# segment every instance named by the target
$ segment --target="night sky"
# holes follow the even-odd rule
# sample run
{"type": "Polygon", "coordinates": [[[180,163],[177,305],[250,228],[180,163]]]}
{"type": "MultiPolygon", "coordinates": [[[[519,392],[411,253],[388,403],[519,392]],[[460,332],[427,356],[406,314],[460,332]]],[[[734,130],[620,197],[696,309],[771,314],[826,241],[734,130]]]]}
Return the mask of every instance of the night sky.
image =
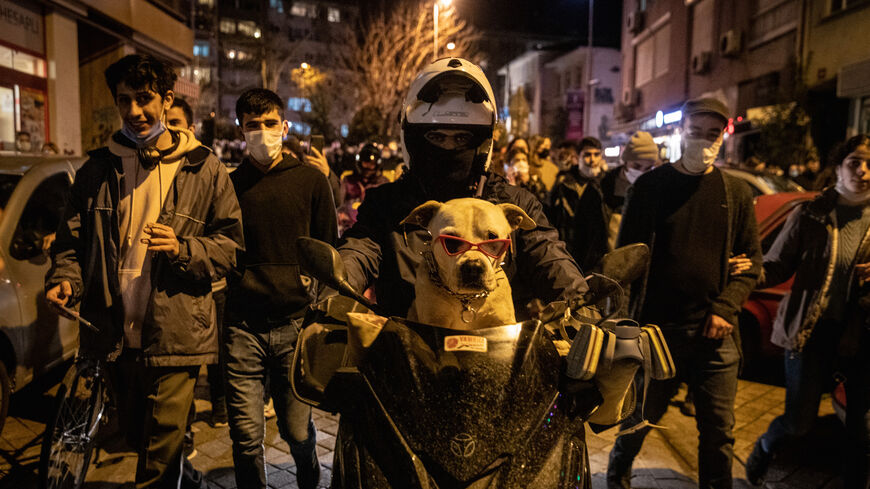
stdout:
{"type": "MultiPolygon", "coordinates": [[[[539,36],[574,39],[585,42],[587,35],[587,24],[588,0],[453,0],[453,5],[464,18],[477,27],[489,31],[505,31],[539,36]]],[[[621,20],[621,0],[596,0],[595,5],[595,26],[594,33],[597,45],[619,48],[621,20]]],[[[403,0],[370,0],[363,5],[364,10],[368,7],[374,9],[387,8],[403,0]]],[[[432,0],[420,0],[431,3],[432,0]]]]}

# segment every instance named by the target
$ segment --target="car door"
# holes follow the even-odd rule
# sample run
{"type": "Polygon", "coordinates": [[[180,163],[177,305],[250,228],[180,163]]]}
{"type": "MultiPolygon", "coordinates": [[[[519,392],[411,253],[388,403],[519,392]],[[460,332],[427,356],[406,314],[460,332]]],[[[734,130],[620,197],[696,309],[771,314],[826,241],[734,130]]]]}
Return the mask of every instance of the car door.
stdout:
{"type": "Polygon", "coordinates": [[[53,238],[68,196],[72,177],[70,171],[59,165],[53,165],[56,170],[51,172],[41,168],[26,176],[13,197],[22,201],[14,228],[3,226],[7,229],[14,229],[8,237],[4,236],[6,261],[5,265],[17,295],[21,318],[17,327],[8,328],[7,334],[16,351],[16,389],[29,382],[35,375],[73,355],[77,347],[78,335],[77,327],[72,321],[59,317],[47,305],[44,298],[44,278],[51,263],[47,249],[53,238]]]}

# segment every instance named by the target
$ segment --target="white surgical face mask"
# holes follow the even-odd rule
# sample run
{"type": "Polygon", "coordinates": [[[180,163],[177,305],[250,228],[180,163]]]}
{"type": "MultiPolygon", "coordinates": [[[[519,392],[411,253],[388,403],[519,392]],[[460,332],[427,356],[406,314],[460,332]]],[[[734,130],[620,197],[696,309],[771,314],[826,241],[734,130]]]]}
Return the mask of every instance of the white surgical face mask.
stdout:
{"type": "Polygon", "coordinates": [[[260,130],[243,132],[245,139],[247,148],[253,159],[260,164],[265,166],[270,165],[280,157],[282,148],[282,140],[283,132],[280,128],[276,130],[260,130]]]}
{"type": "Polygon", "coordinates": [[[626,167],[624,173],[625,176],[629,183],[634,184],[637,179],[646,171],[638,169],[626,167]]]}
{"type": "Polygon", "coordinates": [[[702,174],[708,170],[714,163],[718,154],[724,138],[720,136],[716,141],[712,142],[705,138],[689,137],[682,138],[682,166],[689,172],[695,174],[702,174]]]}

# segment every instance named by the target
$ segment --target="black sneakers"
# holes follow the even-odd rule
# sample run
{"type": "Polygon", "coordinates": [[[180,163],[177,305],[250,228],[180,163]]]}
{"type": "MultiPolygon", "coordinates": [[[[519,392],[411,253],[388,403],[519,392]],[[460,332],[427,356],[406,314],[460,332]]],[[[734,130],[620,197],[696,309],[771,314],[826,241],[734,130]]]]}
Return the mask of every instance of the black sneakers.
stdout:
{"type": "Polygon", "coordinates": [[[772,459],[772,453],[765,451],[760,440],[757,440],[751,453],[747,459],[745,466],[746,478],[752,485],[760,485],[772,459]]]}

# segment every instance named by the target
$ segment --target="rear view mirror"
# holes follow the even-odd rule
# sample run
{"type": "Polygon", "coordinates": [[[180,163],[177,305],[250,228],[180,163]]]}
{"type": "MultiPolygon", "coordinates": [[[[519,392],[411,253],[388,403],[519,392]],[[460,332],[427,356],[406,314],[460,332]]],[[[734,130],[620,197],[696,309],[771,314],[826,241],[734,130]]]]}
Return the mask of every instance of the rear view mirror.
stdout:
{"type": "Polygon", "coordinates": [[[615,280],[624,286],[643,276],[647,268],[650,258],[650,251],[648,245],[641,243],[636,243],[621,247],[605,254],[601,261],[601,268],[602,274],[615,280]]]}
{"type": "Polygon", "coordinates": [[[351,298],[378,314],[379,309],[355,290],[347,281],[347,273],[340,255],[337,250],[327,243],[308,237],[299,237],[296,242],[299,255],[300,266],[304,272],[337,291],[341,295],[351,298]]]}

